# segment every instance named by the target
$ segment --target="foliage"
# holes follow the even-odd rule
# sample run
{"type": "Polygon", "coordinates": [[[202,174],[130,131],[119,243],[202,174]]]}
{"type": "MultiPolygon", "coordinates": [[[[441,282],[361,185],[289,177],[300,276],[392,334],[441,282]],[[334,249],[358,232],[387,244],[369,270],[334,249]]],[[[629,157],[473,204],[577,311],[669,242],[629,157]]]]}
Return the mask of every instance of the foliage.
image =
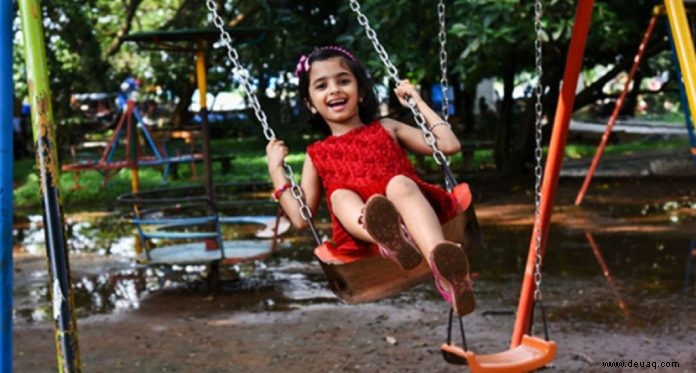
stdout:
{"type": "MultiPolygon", "coordinates": [[[[142,79],[146,94],[158,85],[173,93],[179,105],[178,113],[185,112],[195,85],[193,56],[189,53],[155,51],[121,40],[125,35],[142,31],[212,27],[204,1],[182,0],[91,0],[81,1],[55,0],[45,4],[43,10],[48,62],[57,124],[68,123],[75,114],[70,110],[69,97],[71,93],[100,91],[115,92],[124,76],[135,75],[142,79]]],[[[332,0],[216,0],[222,16],[228,25],[256,28],[264,38],[258,42],[237,45],[242,63],[249,69],[259,94],[273,83],[280,94],[274,97],[259,96],[271,124],[283,138],[299,139],[298,120],[291,108],[296,105],[292,76],[298,57],[318,45],[341,44],[355,51],[379,82],[385,75],[385,70],[346,1],[332,0]]],[[[494,78],[505,82],[504,105],[495,130],[497,159],[522,160],[531,154],[530,105],[518,105],[511,100],[512,88],[533,76],[534,2],[506,0],[448,0],[447,6],[449,77],[455,89],[469,95],[482,78],[494,78]]],[[[423,0],[362,0],[361,6],[402,77],[419,81],[425,86],[439,80],[436,3],[423,0]]],[[[577,108],[607,97],[601,87],[629,65],[656,0],[597,0],[584,61],[586,70],[593,70],[595,66],[606,66],[605,73],[586,83],[587,88],[576,96],[577,108]]],[[[552,118],[566,51],[572,29],[576,0],[543,1],[544,59],[546,94],[546,115],[552,118]]],[[[225,53],[217,46],[208,53],[209,91],[232,90],[238,85],[225,53]]],[[[15,37],[15,75],[17,95],[26,96],[21,37],[15,37]]],[[[658,27],[647,52],[652,56],[666,48],[664,27],[658,27]]],[[[650,74],[669,65],[663,56],[645,66],[641,74],[650,74]]],[[[466,113],[474,103],[460,99],[457,112],[466,113]]],[[[13,29],[20,31],[20,23],[16,21],[13,29]]]]}

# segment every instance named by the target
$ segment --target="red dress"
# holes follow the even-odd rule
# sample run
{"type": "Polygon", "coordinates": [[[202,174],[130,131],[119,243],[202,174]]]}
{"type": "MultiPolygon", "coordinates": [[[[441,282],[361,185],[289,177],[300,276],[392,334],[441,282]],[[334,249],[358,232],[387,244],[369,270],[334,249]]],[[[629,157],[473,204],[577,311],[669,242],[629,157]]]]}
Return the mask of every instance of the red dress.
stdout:
{"type": "Polygon", "coordinates": [[[331,216],[333,232],[333,249],[339,252],[360,254],[371,250],[370,243],[355,238],[346,231],[333,213],[331,202],[331,194],[338,189],[347,189],[356,193],[365,201],[371,196],[377,194],[385,195],[387,183],[395,176],[404,175],[415,181],[424,195],[432,205],[441,223],[448,221],[457,213],[457,201],[453,196],[438,186],[424,182],[416,174],[413,167],[404,150],[379,122],[379,120],[365,126],[356,128],[340,136],[330,136],[323,140],[316,141],[308,146],[307,151],[317,171],[323,187],[326,192],[327,205],[331,216]]]}

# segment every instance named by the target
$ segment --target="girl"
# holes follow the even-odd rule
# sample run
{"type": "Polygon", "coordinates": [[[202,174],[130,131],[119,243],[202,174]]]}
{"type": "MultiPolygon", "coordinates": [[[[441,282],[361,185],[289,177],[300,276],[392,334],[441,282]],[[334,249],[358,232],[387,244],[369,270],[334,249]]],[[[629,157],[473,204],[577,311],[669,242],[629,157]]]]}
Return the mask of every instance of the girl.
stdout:
{"type": "MultiPolygon", "coordinates": [[[[301,186],[310,209],[316,212],[323,189],[332,221],[334,250],[359,255],[370,250],[370,245],[377,244],[382,255],[393,260],[406,270],[414,269],[424,257],[433,271],[438,289],[460,316],[473,312],[474,304],[466,254],[460,246],[444,239],[441,224],[454,216],[458,212],[455,198],[439,187],[423,182],[416,174],[403,148],[418,154],[431,154],[431,148],[424,142],[421,130],[392,119],[375,120],[378,103],[372,82],[362,64],[346,49],[335,46],[324,46],[300,58],[296,71],[302,103],[309,112],[309,124],[329,136],[309,145],[302,173],[301,186]]],[[[285,180],[283,165],[288,149],[281,140],[274,139],[267,146],[268,168],[275,190],[274,194],[295,227],[303,228],[308,225],[302,218],[297,203],[287,191],[289,185],[285,180]]],[[[448,123],[444,121],[422,100],[414,86],[403,80],[395,92],[401,104],[406,106],[408,97],[413,98],[437,140],[437,146],[445,155],[459,152],[460,144],[448,123]]]]}

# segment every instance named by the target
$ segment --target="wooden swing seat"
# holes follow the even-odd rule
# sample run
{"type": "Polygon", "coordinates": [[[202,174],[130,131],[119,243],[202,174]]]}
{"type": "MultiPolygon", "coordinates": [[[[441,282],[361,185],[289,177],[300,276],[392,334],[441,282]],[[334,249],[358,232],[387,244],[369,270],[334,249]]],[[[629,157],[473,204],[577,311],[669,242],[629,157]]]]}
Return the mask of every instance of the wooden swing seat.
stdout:
{"type": "MultiPolygon", "coordinates": [[[[321,264],[331,290],[343,301],[350,304],[369,302],[381,299],[395,295],[432,277],[431,272],[425,260],[413,270],[405,271],[394,262],[381,256],[376,248],[371,252],[360,255],[351,255],[334,251],[326,243],[316,248],[314,252],[321,264]]],[[[457,199],[460,213],[446,223],[442,227],[446,238],[451,241],[460,243],[467,252],[471,252],[475,247],[480,245],[480,235],[472,201],[471,193],[468,184],[463,183],[456,186],[451,192],[457,199]]]]}
{"type": "Polygon", "coordinates": [[[466,351],[459,347],[449,344],[444,344],[440,347],[443,352],[463,358],[465,358],[472,372],[521,372],[532,371],[542,367],[549,363],[555,358],[557,347],[555,342],[533,337],[525,334],[521,344],[504,352],[482,355],[477,355],[470,351],[466,351]]]}

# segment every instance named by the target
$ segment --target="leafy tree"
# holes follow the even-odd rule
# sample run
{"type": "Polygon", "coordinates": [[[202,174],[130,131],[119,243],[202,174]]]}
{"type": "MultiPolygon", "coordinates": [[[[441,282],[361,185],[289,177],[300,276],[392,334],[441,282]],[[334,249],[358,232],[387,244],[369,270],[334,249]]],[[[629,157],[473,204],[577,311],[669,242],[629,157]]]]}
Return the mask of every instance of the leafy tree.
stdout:
{"type": "MultiPolygon", "coordinates": [[[[57,121],[69,117],[69,95],[76,92],[99,91],[114,92],[125,75],[136,74],[148,84],[155,83],[172,90],[179,99],[177,122],[184,123],[189,99],[195,88],[193,55],[160,51],[150,52],[122,40],[127,34],[143,31],[212,27],[204,1],[186,0],[87,0],[83,1],[53,0],[43,8],[51,83],[57,121]]],[[[506,174],[519,173],[531,156],[533,119],[531,97],[523,104],[512,99],[513,88],[532,77],[534,55],[533,2],[513,0],[447,0],[449,79],[457,95],[457,109],[463,123],[461,137],[482,136],[475,132],[473,109],[476,84],[486,77],[503,81],[504,89],[498,120],[485,126],[495,126],[495,157],[499,170],[506,174]]],[[[385,70],[346,1],[332,0],[215,0],[228,26],[252,27],[262,30],[265,37],[256,43],[238,45],[240,57],[253,76],[260,92],[279,77],[279,89],[293,90],[290,81],[299,55],[318,45],[340,44],[352,49],[365,63],[378,82],[385,76],[385,70]]],[[[440,80],[438,30],[435,2],[422,0],[362,0],[361,5],[402,77],[418,81],[425,87],[440,80]]],[[[597,66],[609,66],[605,74],[598,77],[577,94],[576,109],[607,97],[601,88],[629,66],[657,0],[597,0],[584,61],[584,69],[592,70],[597,66]]],[[[548,87],[544,97],[546,117],[552,119],[573,23],[576,0],[544,0],[544,86],[548,87]]],[[[210,91],[228,90],[236,84],[225,52],[215,48],[208,53],[210,91]]],[[[273,98],[259,95],[273,125],[292,133],[297,126],[278,126],[298,121],[290,114],[294,96],[290,93],[273,98]]],[[[647,51],[646,59],[665,51],[664,28],[658,27],[647,51]]],[[[15,52],[15,77],[20,95],[26,92],[22,52],[15,52]]],[[[663,63],[645,64],[640,74],[652,74],[651,69],[663,68],[663,63]]],[[[16,38],[17,51],[21,51],[21,38],[16,38]]],[[[19,22],[15,22],[15,30],[19,31],[19,22]]]]}

